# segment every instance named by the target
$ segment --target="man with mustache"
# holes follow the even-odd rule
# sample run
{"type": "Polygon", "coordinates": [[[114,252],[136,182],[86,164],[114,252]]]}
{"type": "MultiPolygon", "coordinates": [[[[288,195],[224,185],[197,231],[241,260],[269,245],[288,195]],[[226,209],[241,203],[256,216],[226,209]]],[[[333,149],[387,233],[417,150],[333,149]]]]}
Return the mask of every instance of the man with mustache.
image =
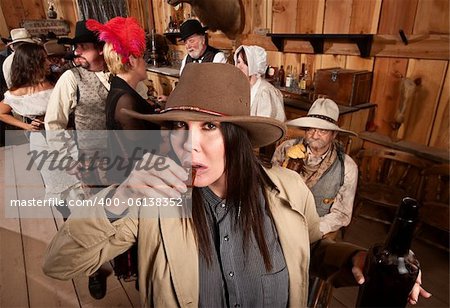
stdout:
{"type": "MultiPolygon", "coordinates": [[[[85,20],[76,22],[75,38],[60,38],[57,44],[65,44],[74,46],[74,62],[77,66],[66,71],[59,78],[50,97],[45,117],[45,127],[47,131],[47,138],[54,148],[59,151],[60,156],[74,156],[79,162],[76,173],[80,177],[84,188],[83,193],[87,198],[102,186],[108,183],[104,169],[98,168],[106,155],[107,144],[106,107],[106,99],[110,90],[109,75],[103,53],[104,42],[100,41],[97,34],[87,28],[85,20]],[[69,134],[70,142],[65,141],[60,132],[68,129],[76,129],[77,133],[76,138],[69,134]],[[75,146],[74,138],[78,142],[75,146]]],[[[97,299],[103,298],[106,293],[106,275],[100,270],[89,277],[89,289],[91,296],[97,299]]],[[[136,90],[145,100],[147,97],[147,88],[141,81],[136,90]]]]}
{"type": "MultiPolygon", "coordinates": [[[[86,28],[86,20],[76,22],[75,38],[60,38],[57,44],[65,44],[74,46],[74,63],[78,66],[63,73],[55,86],[54,90],[50,98],[45,119],[45,125],[47,130],[63,130],[74,127],[78,130],[106,130],[105,102],[110,88],[109,79],[109,75],[103,55],[103,50],[104,42],[100,41],[95,33],[86,28]]],[[[147,98],[147,88],[142,82],[138,84],[137,92],[144,98],[147,98]]]]}
{"type": "Polygon", "coordinates": [[[194,19],[189,19],[184,22],[180,27],[181,40],[184,41],[187,53],[187,55],[183,58],[180,70],[180,75],[183,70],[185,65],[192,62],[199,63],[209,62],[222,63],[226,63],[227,61],[225,54],[221,51],[208,45],[206,30],[209,28],[207,27],[203,27],[198,20],[194,19]]]}
{"type": "Polygon", "coordinates": [[[276,149],[272,159],[272,163],[285,166],[298,172],[314,195],[317,211],[320,217],[320,230],[323,236],[330,234],[349,224],[351,220],[354,200],[357,185],[358,169],[352,158],[344,153],[342,146],[336,139],[338,133],[357,135],[355,133],[338,127],[339,109],[335,102],[329,99],[320,98],[315,101],[309,110],[307,116],[288,121],[287,125],[299,127],[305,130],[304,138],[291,139],[284,142],[276,149]]]}

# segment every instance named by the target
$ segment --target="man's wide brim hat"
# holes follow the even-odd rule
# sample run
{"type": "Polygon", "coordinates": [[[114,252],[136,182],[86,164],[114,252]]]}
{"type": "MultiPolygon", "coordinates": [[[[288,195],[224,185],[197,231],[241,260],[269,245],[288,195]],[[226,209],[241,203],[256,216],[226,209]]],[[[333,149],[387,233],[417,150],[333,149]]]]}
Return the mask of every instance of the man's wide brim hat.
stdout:
{"type": "Polygon", "coordinates": [[[241,127],[247,131],[253,147],[262,147],[273,143],[281,139],[286,131],[286,126],[281,122],[273,118],[257,116],[250,116],[250,85],[245,75],[233,65],[220,63],[188,63],[184,69],[177,86],[168,98],[165,109],[158,114],[142,114],[122,108],[123,112],[133,117],[161,124],[168,121],[179,121],[228,122],[241,127]]]}
{"type": "Polygon", "coordinates": [[[337,105],[333,100],[324,98],[318,98],[312,105],[308,112],[307,116],[295,119],[287,122],[286,124],[290,126],[295,126],[305,128],[315,128],[336,131],[343,133],[350,134],[357,136],[357,134],[353,132],[348,130],[342,129],[337,125],[339,116],[339,109],[337,105]]]}
{"type": "Polygon", "coordinates": [[[56,40],[51,40],[45,43],[44,44],[44,48],[48,56],[58,56],[62,57],[66,55],[66,49],[63,45],[59,44],[58,45],[56,40]]]}
{"type": "Polygon", "coordinates": [[[58,39],[58,44],[77,45],[75,44],[84,43],[95,43],[99,42],[98,37],[95,32],[94,32],[90,30],[86,27],[86,20],[82,20],[84,21],[79,21],[76,23],[75,36],[74,38],[62,38],[58,39]]]}
{"type": "Polygon", "coordinates": [[[180,36],[181,34],[180,40],[185,40],[189,37],[194,34],[200,34],[204,35],[205,34],[208,27],[203,27],[199,21],[195,19],[189,19],[187,20],[181,24],[180,29],[180,36]]]}
{"type": "Polygon", "coordinates": [[[17,29],[12,29],[10,33],[11,37],[11,42],[10,40],[7,44],[7,46],[20,42],[37,43],[38,43],[36,40],[32,39],[32,38],[29,32],[24,28],[15,28],[17,29]]]}

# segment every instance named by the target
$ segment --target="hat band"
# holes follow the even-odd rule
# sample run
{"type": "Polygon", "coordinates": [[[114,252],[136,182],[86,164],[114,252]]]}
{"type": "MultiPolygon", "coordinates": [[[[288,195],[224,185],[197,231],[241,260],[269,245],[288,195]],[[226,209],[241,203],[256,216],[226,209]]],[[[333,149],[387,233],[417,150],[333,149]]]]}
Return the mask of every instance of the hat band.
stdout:
{"type": "Polygon", "coordinates": [[[191,106],[178,106],[176,107],[170,107],[165,109],[160,112],[161,114],[170,111],[175,111],[179,110],[186,111],[191,111],[204,113],[216,116],[228,116],[225,114],[197,107],[191,106]]]}
{"type": "Polygon", "coordinates": [[[324,120],[333,124],[338,124],[336,123],[338,122],[333,119],[329,117],[323,115],[311,114],[306,116],[309,117],[318,118],[324,120]]]}

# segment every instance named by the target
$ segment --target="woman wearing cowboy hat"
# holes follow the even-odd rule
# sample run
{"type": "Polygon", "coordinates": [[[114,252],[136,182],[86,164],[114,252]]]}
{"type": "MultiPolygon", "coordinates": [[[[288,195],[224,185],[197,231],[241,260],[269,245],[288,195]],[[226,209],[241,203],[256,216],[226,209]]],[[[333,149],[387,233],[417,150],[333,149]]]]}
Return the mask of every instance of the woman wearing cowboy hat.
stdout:
{"type": "Polygon", "coordinates": [[[106,261],[127,249],[135,242],[139,242],[139,282],[142,305],[172,307],[220,307],[233,306],[306,307],[310,243],[317,242],[312,251],[312,270],[325,277],[340,271],[336,279],[351,276],[351,259],[360,265],[353,268],[356,281],[363,282],[360,262],[365,254],[352,245],[319,240],[318,218],[311,193],[296,173],[279,167],[269,168],[263,167],[254,156],[253,148],[276,142],[285,134],[285,125],[272,118],[250,116],[250,93],[249,84],[244,75],[233,65],[211,63],[202,65],[188,64],[176,88],[169,97],[165,111],[158,115],[145,115],[130,111],[123,111],[137,118],[167,125],[172,129],[170,138],[174,156],[155,168],[135,169],[124,183],[116,187],[110,187],[97,196],[97,200],[137,200],[149,202],[149,197],[160,200],[178,199],[188,189],[184,183],[189,177],[184,168],[190,166],[194,169],[192,209],[129,206],[121,203],[107,209],[101,206],[81,209],[72,215],[50,244],[43,269],[50,276],[61,279],[69,279],[80,273],[89,274],[106,261]],[[212,87],[198,91],[197,84],[208,81],[212,87]],[[180,212],[189,216],[174,216],[180,212]],[[107,217],[114,218],[112,224],[107,217]]]}

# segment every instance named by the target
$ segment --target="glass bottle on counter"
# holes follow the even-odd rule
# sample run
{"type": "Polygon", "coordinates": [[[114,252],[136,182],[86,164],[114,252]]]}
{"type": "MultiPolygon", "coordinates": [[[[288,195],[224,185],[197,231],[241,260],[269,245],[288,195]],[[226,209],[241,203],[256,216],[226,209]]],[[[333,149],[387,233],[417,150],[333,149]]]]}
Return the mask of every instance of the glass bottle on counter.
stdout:
{"type": "Polygon", "coordinates": [[[398,208],[396,217],[391,227],[387,238],[384,245],[374,245],[369,251],[366,260],[364,271],[365,283],[360,287],[358,295],[356,307],[406,307],[408,296],[417,278],[420,269],[418,261],[410,250],[411,243],[418,218],[418,204],[416,200],[407,197],[402,200],[398,208]]]}
{"type": "Polygon", "coordinates": [[[301,64],[301,68],[298,78],[298,88],[301,89],[301,84],[305,71],[305,64],[303,63],[301,64]]]}
{"type": "Polygon", "coordinates": [[[308,74],[308,70],[305,69],[304,74],[302,77],[302,78],[299,83],[300,83],[300,85],[299,87],[302,92],[307,92],[308,88],[308,78],[309,78],[308,74]]]}
{"type": "Polygon", "coordinates": [[[279,85],[280,87],[284,87],[285,85],[285,71],[283,65],[281,65],[279,70],[278,73],[278,77],[279,85]]]}
{"type": "Polygon", "coordinates": [[[289,88],[291,87],[293,78],[292,77],[292,72],[291,65],[288,65],[286,71],[286,76],[285,87],[289,88]]]}
{"type": "Polygon", "coordinates": [[[297,74],[297,66],[295,66],[294,68],[293,66],[292,81],[291,88],[297,88],[298,83],[297,74]]]}

